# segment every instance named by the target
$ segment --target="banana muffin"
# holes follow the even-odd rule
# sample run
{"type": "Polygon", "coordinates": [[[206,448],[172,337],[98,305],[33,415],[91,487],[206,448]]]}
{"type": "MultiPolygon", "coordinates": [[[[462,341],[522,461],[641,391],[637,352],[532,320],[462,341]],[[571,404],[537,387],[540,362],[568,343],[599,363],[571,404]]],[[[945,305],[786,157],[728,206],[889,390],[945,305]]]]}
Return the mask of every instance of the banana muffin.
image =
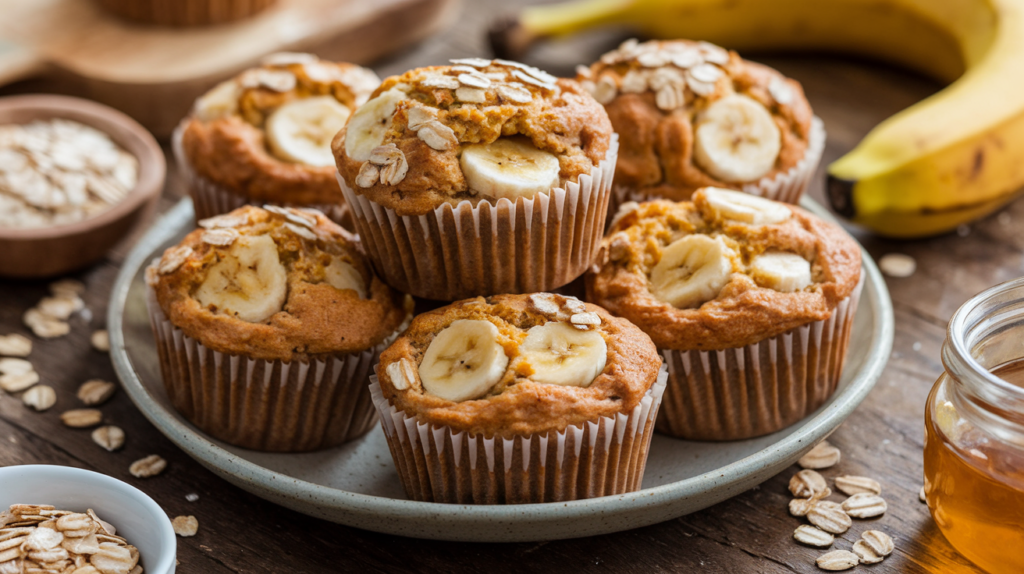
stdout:
{"type": "Polygon", "coordinates": [[[343,197],[336,180],[331,142],[356,107],[364,103],[379,83],[379,78],[370,70],[351,64],[322,61],[312,54],[280,53],[266,57],[262,64],[218,85],[197,100],[189,117],[185,118],[173,136],[174,152],[194,202],[197,220],[230,211],[245,204],[318,208],[341,225],[351,225],[343,197]]]}
{"type": "Polygon", "coordinates": [[[692,202],[659,201],[624,204],[604,241],[600,255],[586,277],[587,299],[632,322],[650,336],[669,364],[669,383],[657,430],[678,437],[703,440],[742,439],[774,432],[808,415],[832,394],[840,377],[861,287],[861,256],[858,244],[836,225],[824,221],[798,207],[731,190],[705,188],[694,193],[692,202]]]}
{"type": "Polygon", "coordinates": [[[572,500],[633,491],[640,487],[656,414],[667,375],[651,338],[626,320],[615,318],[599,307],[559,295],[542,293],[527,295],[504,295],[466,300],[417,316],[404,334],[382,353],[372,391],[399,476],[409,496],[417,500],[456,503],[527,503],[572,500]]]}
{"type": "Polygon", "coordinates": [[[190,422],[217,439],[245,448],[285,452],[307,451],[336,445],[366,433],[375,422],[368,389],[372,364],[412,314],[412,298],[396,292],[374,275],[353,237],[319,212],[307,209],[244,206],[235,211],[200,222],[200,226],[146,269],[149,311],[158,346],[163,380],[172,403],[190,422]]]}
{"type": "Polygon", "coordinates": [[[820,120],[814,117],[800,84],[763,65],[744,60],[739,55],[709,43],[684,40],[638,42],[631,39],[589,67],[578,67],[578,79],[605,107],[615,130],[620,136],[620,148],[615,177],[614,202],[663,198],[679,201],[688,199],[696,189],[707,186],[732,188],[776,200],[797,203],[816,168],[824,146],[824,131],[820,120]]]}
{"type": "Polygon", "coordinates": [[[452,65],[416,69],[386,79],[369,100],[356,111],[334,141],[339,180],[368,253],[387,283],[419,297],[448,301],[481,295],[546,291],[564,285],[581,275],[596,252],[601,238],[618,143],[603,108],[574,81],[558,79],[538,69],[511,61],[470,58],[452,61],[452,65]]]}

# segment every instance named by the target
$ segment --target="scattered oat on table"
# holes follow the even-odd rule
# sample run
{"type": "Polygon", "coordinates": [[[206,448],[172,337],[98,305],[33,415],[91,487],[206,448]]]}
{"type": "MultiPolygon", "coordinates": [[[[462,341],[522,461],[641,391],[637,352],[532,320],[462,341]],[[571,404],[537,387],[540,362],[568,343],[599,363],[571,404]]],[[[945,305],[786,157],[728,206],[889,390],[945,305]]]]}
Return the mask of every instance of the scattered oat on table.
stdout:
{"type": "Polygon", "coordinates": [[[881,494],[881,485],[873,479],[867,477],[844,475],[835,478],[834,480],[837,490],[849,496],[860,493],[881,494]]]}
{"type": "Polygon", "coordinates": [[[109,334],[107,330],[101,329],[93,332],[90,338],[91,345],[96,350],[102,352],[109,352],[110,348],[109,334]]]}
{"type": "Polygon", "coordinates": [[[38,383],[40,379],[39,375],[34,370],[29,372],[8,374],[0,375],[0,389],[10,393],[20,392],[30,388],[38,383]]]}
{"type": "Polygon", "coordinates": [[[830,571],[838,571],[847,570],[856,566],[859,562],[859,557],[852,552],[845,550],[836,550],[822,555],[817,558],[816,563],[819,568],[830,571]]]}
{"type": "Polygon", "coordinates": [[[885,275],[896,278],[904,278],[912,276],[916,270],[916,260],[912,257],[908,255],[897,253],[889,253],[880,258],[879,263],[879,268],[885,275]]]}
{"type": "Polygon", "coordinates": [[[83,220],[106,210],[120,201],[134,189],[138,180],[138,160],[121,148],[104,132],[74,121],[63,119],[49,119],[20,125],[12,124],[0,125],[0,227],[34,228],[65,224],[83,220]]]}
{"type": "Polygon", "coordinates": [[[195,493],[190,493],[185,496],[185,499],[189,502],[195,502],[199,500],[199,495],[195,493]]]}
{"type": "Polygon", "coordinates": [[[828,547],[832,545],[835,537],[831,534],[811,525],[800,525],[794,532],[793,537],[796,541],[806,545],[818,547],[828,547]]]}
{"type": "Polygon", "coordinates": [[[190,515],[191,516],[178,516],[172,520],[172,526],[176,535],[183,537],[189,537],[193,536],[197,533],[199,525],[198,521],[195,517],[190,515]]]}
{"type": "Polygon", "coordinates": [[[32,340],[20,334],[14,333],[9,335],[0,336],[0,356],[17,357],[27,357],[32,352],[32,340]]]}
{"type": "Polygon", "coordinates": [[[887,509],[887,502],[881,497],[872,493],[859,493],[851,496],[842,503],[842,508],[849,516],[860,519],[876,517],[885,513],[887,509]]]}
{"type": "Polygon", "coordinates": [[[53,388],[47,385],[41,384],[31,388],[22,395],[22,400],[25,405],[34,409],[40,412],[47,410],[55,404],[56,400],[56,394],[53,388]]]}
{"type": "Polygon", "coordinates": [[[102,412],[96,409],[72,409],[61,414],[61,420],[64,425],[73,428],[87,428],[95,426],[101,423],[103,418],[102,412]]]}
{"type": "Polygon", "coordinates": [[[831,445],[827,440],[823,440],[798,460],[798,465],[805,469],[810,469],[819,470],[831,467],[840,462],[841,458],[841,453],[839,449],[831,445]]]}
{"type": "Polygon", "coordinates": [[[97,379],[87,381],[81,385],[77,393],[77,398],[86,405],[91,406],[101,405],[107,401],[115,393],[117,386],[113,383],[97,379]]]}
{"type": "Polygon", "coordinates": [[[163,472],[167,465],[166,461],[158,455],[150,455],[142,459],[136,461],[130,466],[129,470],[132,475],[139,478],[146,478],[155,476],[163,472]]]}
{"type": "Polygon", "coordinates": [[[106,450],[112,452],[122,448],[125,442],[125,433],[121,428],[111,425],[100,427],[94,430],[91,436],[95,443],[106,450]]]}
{"type": "Polygon", "coordinates": [[[827,484],[822,475],[814,470],[807,469],[797,472],[791,479],[789,485],[789,489],[793,496],[800,498],[808,498],[827,489],[827,484]]]}
{"type": "Polygon", "coordinates": [[[812,506],[807,515],[807,519],[812,524],[827,532],[834,534],[841,534],[846,532],[852,525],[852,520],[840,504],[829,501],[821,501],[812,506]]]}

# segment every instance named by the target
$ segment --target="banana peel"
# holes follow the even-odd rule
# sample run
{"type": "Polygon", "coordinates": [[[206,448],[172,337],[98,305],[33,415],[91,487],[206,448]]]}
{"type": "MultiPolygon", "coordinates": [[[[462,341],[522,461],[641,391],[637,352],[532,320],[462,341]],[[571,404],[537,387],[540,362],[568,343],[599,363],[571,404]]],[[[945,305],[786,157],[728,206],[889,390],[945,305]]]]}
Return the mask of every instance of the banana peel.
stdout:
{"type": "Polygon", "coordinates": [[[997,210],[1018,195],[1024,183],[1024,61],[1024,0],[772,0],[578,0],[559,4],[532,7],[492,29],[492,45],[501,56],[518,57],[538,39],[568,35],[597,26],[625,25],[648,37],[702,39],[737,50],[807,50],[849,53],[882,60],[917,70],[950,85],[938,93],[889,118],[871,131],[854,149],[828,166],[827,198],[838,213],[886,237],[917,238],[946,232],[997,210]]]}

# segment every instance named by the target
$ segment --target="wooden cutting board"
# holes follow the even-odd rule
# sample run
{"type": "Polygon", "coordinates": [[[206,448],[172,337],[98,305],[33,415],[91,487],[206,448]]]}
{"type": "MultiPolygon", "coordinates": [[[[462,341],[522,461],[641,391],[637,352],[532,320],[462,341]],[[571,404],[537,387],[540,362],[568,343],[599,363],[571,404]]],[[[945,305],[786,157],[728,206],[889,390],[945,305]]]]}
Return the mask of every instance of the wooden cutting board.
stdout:
{"type": "Polygon", "coordinates": [[[279,51],[310,51],[326,59],[365,63],[420,40],[448,23],[457,11],[460,0],[280,0],[275,6],[250,19],[226,25],[194,28],[167,28],[130,24],[106,13],[90,0],[0,0],[0,85],[37,75],[56,80],[63,90],[95,99],[128,113],[160,137],[168,135],[187,111],[195,98],[217,82],[249,66],[267,54],[279,51]]]}

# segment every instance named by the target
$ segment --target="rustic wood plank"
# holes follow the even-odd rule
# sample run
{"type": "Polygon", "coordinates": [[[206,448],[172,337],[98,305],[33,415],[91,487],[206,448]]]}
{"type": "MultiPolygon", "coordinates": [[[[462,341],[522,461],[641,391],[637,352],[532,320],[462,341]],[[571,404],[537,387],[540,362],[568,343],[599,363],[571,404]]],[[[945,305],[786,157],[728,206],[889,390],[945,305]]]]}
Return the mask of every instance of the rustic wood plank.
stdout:
{"type": "MultiPolygon", "coordinates": [[[[586,539],[524,544],[464,544],[416,540],[352,529],[312,519],[261,500],[226,483],[184,455],[147,422],[121,391],[103,408],[106,418],[124,428],[129,437],[124,451],[108,454],[91,443],[88,432],[65,429],[59,423],[59,411],[75,406],[74,391],[86,378],[113,378],[108,358],[88,349],[88,332],[104,323],[106,299],[117,269],[133,242],[127,238],[103,263],[78,276],[90,286],[85,297],[94,317],[90,325],[77,318],[71,336],[53,341],[37,341],[32,357],[46,383],[58,389],[59,404],[48,413],[28,413],[14,397],[0,396],[0,464],[50,463],[91,468],[129,482],[153,496],[171,516],[191,513],[200,519],[199,535],[178,541],[181,573],[378,571],[383,572],[486,571],[495,573],[531,571],[793,573],[819,572],[812,560],[823,551],[794,544],[790,534],[802,521],[787,515],[788,481],[796,467],[735,498],[698,513],[642,529],[586,539]],[[126,469],[133,460],[157,452],[171,462],[165,474],[145,481],[131,477],[126,469]],[[201,495],[197,503],[184,500],[188,492],[201,495]]],[[[991,285],[1020,275],[1024,269],[1024,237],[1017,231],[1024,218],[1024,200],[955,234],[914,242],[886,241],[852,229],[874,258],[895,251],[915,256],[919,269],[913,277],[887,280],[896,311],[897,331],[892,357],[876,389],[830,440],[844,451],[843,461],[824,475],[861,474],[879,479],[890,510],[880,519],[858,522],[835,546],[848,549],[861,531],[875,527],[895,536],[897,552],[870,571],[889,573],[959,573],[978,572],[948,545],[916,496],[922,480],[923,401],[942,368],[939,358],[946,320],[970,296],[991,285]]],[[[829,133],[825,163],[848,151],[879,121],[936,91],[940,86],[904,71],[856,61],[819,57],[757,57],[803,82],[815,111],[824,119],[829,133]]],[[[456,27],[376,66],[382,76],[415,66],[442,63],[448,58],[485,53],[482,32],[493,16],[524,2],[489,0],[467,3],[456,27]]],[[[541,47],[530,62],[567,75],[577,62],[588,61],[625,37],[621,31],[608,31],[541,47]]],[[[0,333],[26,332],[19,316],[45,294],[46,282],[0,282],[0,333]]],[[[160,206],[163,212],[181,195],[180,182],[172,174],[160,206]]],[[[5,88],[1,94],[54,89],[37,81],[5,88]]],[[[823,199],[820,177],[810,195],[823,199]]]]}

